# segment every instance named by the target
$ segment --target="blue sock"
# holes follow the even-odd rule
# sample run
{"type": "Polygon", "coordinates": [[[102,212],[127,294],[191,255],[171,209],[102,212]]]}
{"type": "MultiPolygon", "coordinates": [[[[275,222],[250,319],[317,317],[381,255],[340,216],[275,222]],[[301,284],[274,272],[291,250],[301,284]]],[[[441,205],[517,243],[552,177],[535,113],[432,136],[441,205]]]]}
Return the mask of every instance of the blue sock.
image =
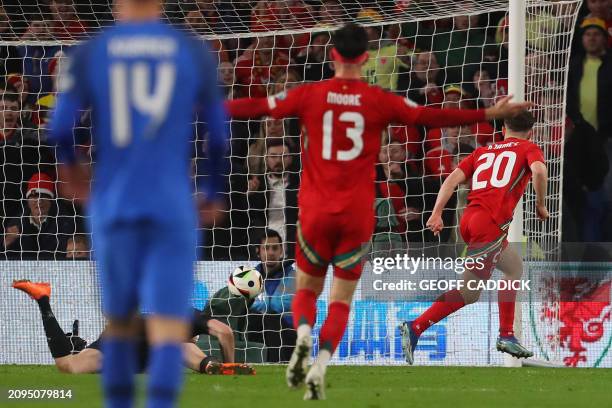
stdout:
{"type": "Polygon", "coordinates": [[[150,353],[150,362],[148,370],[149,380],[147,391],[147,408],[168,408],[174,406],[179,394],[183,378],[183,357],[180,343],[168,343],[154,346],[153,346],[150,353]]]}
{"type": "Polygon", "coordinates": [[[134,376],[136,372],[136,351],[135,342],[127,339],[109,338],[105,338],[102,342],[102,351],[103,355],[102,366],[102,382],[104,393],[105,403],[105,407],[110,408],[127,408],[132,407],[134,394],[134,376]]]}

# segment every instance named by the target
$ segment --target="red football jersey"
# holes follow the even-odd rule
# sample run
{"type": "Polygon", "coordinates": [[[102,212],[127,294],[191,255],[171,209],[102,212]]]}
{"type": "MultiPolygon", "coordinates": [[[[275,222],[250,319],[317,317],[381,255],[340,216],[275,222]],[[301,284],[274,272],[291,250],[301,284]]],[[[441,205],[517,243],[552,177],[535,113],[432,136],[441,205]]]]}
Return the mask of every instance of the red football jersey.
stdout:
{"type": "Polygon", "coordinates": [[[272,96],[267,100],[273,118],[298,117],[302,125],[302,175],[299,196],[299,207],[315,207],[328,212],[337,213],[352,209],[362,210],[366,213],[373,212],[375,171],[383,130],[391,123],[413,125],[419,116],[419,109],[412,102],[361,81],[335,78],[330,80],[299,86],[286,93],[272,96]]]}
{"type": "Polygon", "coordinates": [[[479,207],[483,208],[492,215],[494,220],[500,227],[511,221],[516,205],[523,194],[531,176],[530,165],[537,161],[544,163],[544,157],[540,148],[535,144],[527,140],[511,137],[497,143],[476,149],[473,153],[460,162],[458,166],[471,181],[471,190],[468,196],[468,207],[479,207]]]}

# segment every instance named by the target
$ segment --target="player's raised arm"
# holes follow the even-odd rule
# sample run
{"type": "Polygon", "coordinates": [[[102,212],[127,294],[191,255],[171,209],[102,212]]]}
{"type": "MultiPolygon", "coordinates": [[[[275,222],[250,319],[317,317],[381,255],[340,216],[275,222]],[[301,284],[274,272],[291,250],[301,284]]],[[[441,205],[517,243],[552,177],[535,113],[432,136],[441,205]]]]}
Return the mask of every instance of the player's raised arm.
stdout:
{"type": "Polygon", "coordinates": [[[464,183],[467,179],[466,175],[461,168],[457,168],[445,179],[438,193],[432,214],[425,225],[433,232],[435,236],[438,236],[444,226],[442,218],[442,212],[458,185],[464,183]]]}

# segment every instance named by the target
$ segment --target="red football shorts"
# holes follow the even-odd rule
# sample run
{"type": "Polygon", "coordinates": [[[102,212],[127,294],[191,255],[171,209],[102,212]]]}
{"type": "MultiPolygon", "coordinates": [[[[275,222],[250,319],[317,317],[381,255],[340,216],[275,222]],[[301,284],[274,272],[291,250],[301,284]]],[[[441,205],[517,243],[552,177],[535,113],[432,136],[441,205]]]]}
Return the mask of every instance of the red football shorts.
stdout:
{"type": "Polygon", "coordinates": [[[497,225],[488,211],[478,207],[467,207],[460,220],[460,232],[463,239],[467,245],[467,256],[474,259],[481,258],[485,267],[476,267],[470,271],[482,279],[489,279],[502,251],[507,247],[507,229],[509,222],[502,226],[497,225]]]}
{"type": "Polygon", "coordinates": [[[363,211],[347,211],[340,213],[329,213],[315,209],[307,209],[301,208],[299,213],[297,230],[296,263],[299,269],[311,275],[320,277],[325,276],[329,264],[334,264],[334,276],[348,280],[357,280],[361,275],[363,264],[363,259],[369,249],[369,242],[374,230],[374,217],[373,210],[363,211]]]}

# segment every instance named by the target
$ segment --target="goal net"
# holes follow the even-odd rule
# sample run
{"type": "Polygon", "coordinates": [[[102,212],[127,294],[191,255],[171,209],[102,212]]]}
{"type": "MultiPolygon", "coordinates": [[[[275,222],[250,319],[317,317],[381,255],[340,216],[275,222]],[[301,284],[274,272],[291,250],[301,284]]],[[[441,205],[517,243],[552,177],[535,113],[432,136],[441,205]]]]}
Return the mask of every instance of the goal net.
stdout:
{"type": "MultiPolygon", "coordinates": [[[[451,108],[485,108],[508,93],[508,25],[508,1],[496,0],[303,1],[299,0],[255,1],[173,0],[164,2],[167,21],[199,35],[219,61],[218,78],[226,98],[271,96],[305,82],[321,81],[334,75],[329,55],[331,30],[348,21],[356,21],[368,27],[369,59],[362,71],[364,80],[427,106],[451,108]]],[[[0,309],[4,335],[0,337],[0,363],[51,363],[36,308],[26,296],[10,288],[12,279],[48,280],[53,285],[52,308],[66,332],[74,319],[81,320],[81,335],[91,343],[104,327],[99,304],[99,289],[84,210],[69,200],[58,198],[55,151],[46,142],[46,124],[55,102],[55,83],[71,47],[114,23],[111,7],[105,2],[82,0],[53,0],[46,2],[7,1],[0,13],[0,71],[3,79],[0,118],[3,160],[1,166],[3,258],[13,262],[0,263],[0,309]]],[[[300,124],[295,120],[264,120],[232,120],[226,217],[212,228],[201,228],[193,307],[206,310],[233,326],[239,360],[271,362],[285,359],[294,339],[288,314],[294,279],[294,264],[300,161],[300,124]],[[265,292],[253,303],[235,304],[224,291],[229,274],[240,265],[257,265],[268,260],[265,292]],[[282,263],[273,245],[277,240],[271,229],[282,237],[282,263]]],[[[463,245],[456,224],[466,204],[467,190],[461,189],[452,198],[443,215],[446,227],[440,237],[434,237],[425,227],[442,180],[455,168],[460,159],[474,149],[503,139],[501,122],[483,122],[472,126],[437,128],[391,126],[383,135],[377,168],[376,231],[372,240],[373,251],[463,245]]],[[[561,196],[566,87],[570,47],[580,0],[558,1],[530,0],[526,7],[524,78],[525,99],[533,102],[537,121],[534,138],[545,153],[549,174],[549,207],[552,218],[545,224],[536,223],[533,191],[529,190],[523,202],[523,242],[535,251],[526,252],[526,261],[550,261],[561,238],[561,196]]],[[[334,361],[341,363],[402,364],[397,324],[417,316],[436,296],[424,292],[417,296],[373,293],[372,269],[367,269],[354,301],[349,326],[334,361]]],[[[419,343],[417,364],[470,365],[502,364],[501,356],[491,348],[498,331],[496,297],[490,297],[432,327],[419,343]]],[[[541,357],[558,360],[563,352],[555,338],[559,328],[558,318],[545,319],[540,297],[522,302],[525,340],[541,357]]],[[[83,157],[95,158],[95,146],[90,146],[91,120],[85,111],[73,131],[83,157]]],[[[217,341],[202,335],[198,342],[207,352],[220,353],[217,341]]],[[[317,332],[327,310],[327,291],[318,302],[317,332]]],[[[142,183],[155,183],[143,174],[142,183]]]]}

